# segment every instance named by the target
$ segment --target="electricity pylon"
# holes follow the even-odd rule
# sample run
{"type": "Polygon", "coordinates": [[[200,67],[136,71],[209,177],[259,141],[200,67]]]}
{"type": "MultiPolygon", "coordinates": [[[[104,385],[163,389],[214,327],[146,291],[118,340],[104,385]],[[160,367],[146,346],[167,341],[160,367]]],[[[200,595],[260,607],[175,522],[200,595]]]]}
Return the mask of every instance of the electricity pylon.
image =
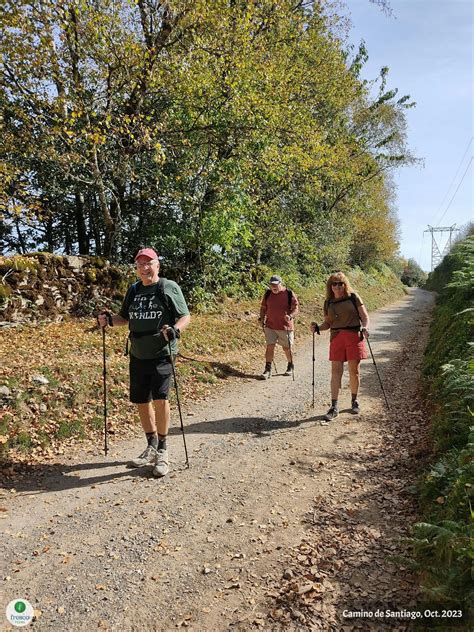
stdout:
{"type": "MultiPolygon", "coordinates": [[[[433,227],[428,224],[428,229],[423,232],[430,232],[432,240],[431,255],[431,272],[441,262],[444,257],[450,250],[452,245],[453,235],[454,233],[459,231],[461,229],[457,228],[455,223],[451,227],[433,227]],[[449,236],[442,250],[437,242],[434,233],[440,233],[449,232],[449,236]]],[[[443,238],[441,233],[440,240],[443,238]]]]}

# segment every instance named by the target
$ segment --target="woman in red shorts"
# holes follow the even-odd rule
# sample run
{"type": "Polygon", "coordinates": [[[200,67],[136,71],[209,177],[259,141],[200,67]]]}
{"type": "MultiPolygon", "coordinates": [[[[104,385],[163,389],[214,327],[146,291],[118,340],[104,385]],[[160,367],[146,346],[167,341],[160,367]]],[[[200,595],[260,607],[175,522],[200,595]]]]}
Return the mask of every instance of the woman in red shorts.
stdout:
{"type": "MultiPolygon", "coordinates": [[[[325,416],[326,421],[330,421],[339,415],[338,400],[345,361],[348,363],[350,385],[352,398],[351,405],[351,413],[358,414],[360,410],[357,398],[360,381],[359,366],[360,360],[368,358],[364,338],[368,338],[369,317],[367,311],[360,298],[352,289],[346,276],[341,272],[334,272],[328,279],[326,285],[326,299],[324,305],[324,321],[319,327],[320,332],[329,329],[331,333],[330,338],[329,359],[331,363],[331,406],[325,416]]],[[[313,323],[311,328],[314,333],[318,330],[318,325],[313,323]]]]}

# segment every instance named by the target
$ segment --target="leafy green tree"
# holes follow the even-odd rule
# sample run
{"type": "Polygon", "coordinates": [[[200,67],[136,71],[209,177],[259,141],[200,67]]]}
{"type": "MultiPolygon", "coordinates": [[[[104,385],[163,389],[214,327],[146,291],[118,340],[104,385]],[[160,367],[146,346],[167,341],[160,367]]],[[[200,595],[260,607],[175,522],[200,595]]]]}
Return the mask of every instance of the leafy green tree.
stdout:
{"type": "Polygon", "coordinates": [[[98,0],[93,3],[20,0],[6,2],[0,21],[3,37],[0,98],[5,114],[1,122],[1,168],[4,180],[0,196],[6,227],[2,237],[4,247],[24,252],[32,247],[129,259],[144,242],[158,247],[172,276],[208,292],[237,286],[245,275],[258,280],[262,270],[271,267],[294,272],[304,280],[329,267],[354,261],[363,265],[390,258],[397,247],[396,223],[391,206],[389,175],[395,167],[413,161],[406,147],[404,111],[412,103],[387,88],[387,68],[370,85],[360,79],[360,70],[368,56],[363,43],[353,58],[343,46],[343,27],[339,15],[316,2],[296,3],[290,0],[229,1],[183,0],[160,1],[98,0]],[[364,227],[370,226],[370,252],[355,251],[364,227]]]}
{"type": "Polygon", "coordinates": [[[412,287],[420,287],[424,285],[428,277],[428,274],[422,270],[418,263],[412,258],[408,259],[404,268],[403,273],[401,277],[401,281],[406,285],[412,287]]]}

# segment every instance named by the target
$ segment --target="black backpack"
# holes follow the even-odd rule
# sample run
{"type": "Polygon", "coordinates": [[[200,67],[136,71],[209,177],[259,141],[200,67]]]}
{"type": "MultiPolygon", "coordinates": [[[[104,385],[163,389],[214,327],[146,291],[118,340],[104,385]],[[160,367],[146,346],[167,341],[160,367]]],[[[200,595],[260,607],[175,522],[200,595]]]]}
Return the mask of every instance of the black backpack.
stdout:
{"type": "MultiPolygon", "coordinates": [[[[155,294],[166,307],[173,315],[176,321],[176,312],[175,307],[172,301],[168,295],[166,295],[165,290],[166,278],[160,277],[158,281],[157,286],[155,290],[155,294]]],[[[131,290],[128,305],[130,306],[137,294],[141,281],[137,281],[131,286],[131,290]]]]}
{"type": "MultiPolygon", "coordinates": [[[[360,323],[361,321],[357,304],[356,299],[356,293],[352,293],[346,298],[342,300],[350,300],[353,305],[360,323]]],[[[343,329],[351,330],[355,330],[359,331],[360,330],[360,324],[359,325],[359,326],[349,327],[343,329]]],[[[329,300],[326,300],[325,303],[325,311],[330,306],[328,305],[334,301],[329,300]]],[[[336,330],[339,328],[330,328],[336,330]]]]}
{"type": "MultiPolygon", "coordinates": [[[[291,290],[287,288],[286,290],[288,299],[288,308],[291,309],[291,305],[293,296],[293,294],[291,290]]],[[[272,292],[270,289],[267,289],[265,293],[264,297],[265,303],[272,292]]]]}
{"type": "MultiPolygon", "coordinates": [[[[155,290],[155,294],[171,313],[175,323],[177,319],[176,309],[173,302],[167,294],[166,296],[165,289],[166,280],[164,277],[160,277],[155,290]]],[[[125,351],[124,355],[128,355],[129,351],[129,339],[132,337],[141,337],[149,335],[154,335],[158,333],[157,330],[149,330],[141,332],[130,332],[127,338],[125,351]]],[[[128,299],[128,306],[131,305],[138,292],[141,281],[137,281],[132,285],[128,299]]]]}
{"type": "Polygon", "coordinates": [[[356,296],[355,293],[351,293],[349,297],[356,311],[359,321],[360,322],[361,322],[361,318],[360,317],[358,308],[356,300],[356,296]]]}

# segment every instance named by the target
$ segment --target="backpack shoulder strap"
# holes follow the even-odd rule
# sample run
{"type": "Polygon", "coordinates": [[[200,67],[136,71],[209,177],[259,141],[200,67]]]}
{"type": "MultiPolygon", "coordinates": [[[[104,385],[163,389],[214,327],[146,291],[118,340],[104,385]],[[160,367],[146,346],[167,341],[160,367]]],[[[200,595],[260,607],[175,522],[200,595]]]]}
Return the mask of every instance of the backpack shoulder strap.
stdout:
{"type": "Polygon", "coordinates": [[[356,295],[355,293],[351,293],[349,297],[355,309],[360,322],[362,322],[361,321],[357,304],[356,299],[356,295]]]}
{"type": "Polygon", "coordinates": [[[127,310],[131,304],[132,304],[134,299],[137,294],[138,290],[138,287],[141,282],[142,281],[137,281],[131,285],[129,290],[127,294],[127,310]]]}
{"type": "MultiPolygon", "coordinates": [[[[136,282],[132,284],[129,291],[128,300],[128,305],[127,310],[133,302],[136,296],[138,291],[138,287],[141,282],[142,281],[136,281],[136,282]]],[[[124,352],[124,356],[128,356],[129,352],[130,329],[126,340],[126,344],[124,352]]]]}
{"type": "Polygon", "coordinates": [[[176,308],[171,298],[165,293],[166,281],[166,277],[160,277],[156,289],[156,293],[160,298],[166,307],[172,314],[175,321],[177,320],[176,308]]]}
{"type": "Polygon", "coordinates": [[[165,279],[164,277],[160,277],[158,281],[156,290],[156,294],[159,294],[163,300],[167,305],[167,297],[165,293],[165,279]]]}
{"type": "Polygon", "coordinates": [[[267,289],[265,292],[264,297],[264,301],[266,302],[271,292],[271,290],[267,289]]]}

